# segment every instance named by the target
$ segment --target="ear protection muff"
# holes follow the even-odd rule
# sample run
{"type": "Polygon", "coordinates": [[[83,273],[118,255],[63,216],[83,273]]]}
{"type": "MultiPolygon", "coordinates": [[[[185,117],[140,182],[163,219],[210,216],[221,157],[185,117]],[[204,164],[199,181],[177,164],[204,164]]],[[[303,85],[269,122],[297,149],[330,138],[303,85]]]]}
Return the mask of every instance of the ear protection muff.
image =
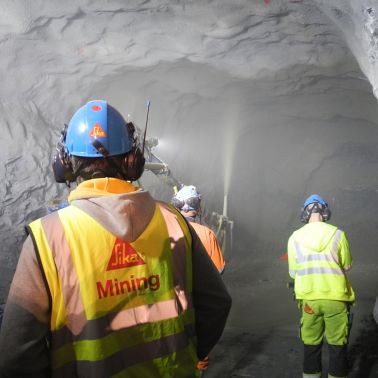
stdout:
{"type": "Polygon", "coordinates": [[[325,221],[325,222],[329,220],[330,220],[331,216],[331,210],[327,207],[329,206],[323,206],[322,217],[323,217],[323,221],[325,221]]]}
{"type": "Polygon", "coordinates": [[[135,181],[139,179],[143,173],[144,169],[145,161],[144,152],[143,154],[142,149],[140,146],[139,139],[135,132],[136,128],[132,122],[128,122],[126,125],[127,127],[129,136],[132,141],[132,148],[127,154],[124,160],[123,165],[123,172],[127,180],[131,181],[135,181]]]}
{"type": "Polygon", "coordinates": [[[74,182],[76,178],[73,172],[72,165],[68,154],[66,150],[65,145],[66,136],[68,125],[65,123],[64,128],[61,132],[61,136],[57,144],[56,149],[56,153],[53,159],[52,166],[56,182],[61,183],[66,183],[69,187],[69,183],[74,182]]]}
{"type": "Polygon", "coordinates": [[[145,158],[139,146],[135,146],[125,157],[123,166],[125,178],[130,181],[137,181],[141,176],[143,174],[145,162],[145,158]]]}

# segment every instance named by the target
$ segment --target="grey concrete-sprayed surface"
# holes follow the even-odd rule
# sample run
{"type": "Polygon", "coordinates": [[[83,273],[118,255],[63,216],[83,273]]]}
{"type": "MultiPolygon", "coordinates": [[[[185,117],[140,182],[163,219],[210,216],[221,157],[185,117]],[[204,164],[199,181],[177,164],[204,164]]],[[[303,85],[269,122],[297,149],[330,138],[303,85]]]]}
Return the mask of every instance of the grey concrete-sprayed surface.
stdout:
{"type": "MultiPolygon", "coordinates": [[[[91,98],[106,99],[143,128],[147,100],[152,100],[148,135],[160,139],[155,153],[166,162],[180,181],[196,185],[202,193],[206,210],[222,212],[224,194],[228,196],[228,214],[234,221],[234,250],[227,257],[225,280],[235,301],[224,335],[212,354],[212,363],[205,377],[292,377],[300,375],[301,346],[296,336],[298,319],[296,307],[286,286],[287,266],[278,257],[286,251],[286,240],[299,223],[299,210],[306,196],[316,191],[327,198],[333,211],[332,222],[347,232],[354,260],[351,281],[356,290],[355,322],[351,342],[352,377],[377,378],[377,354],[374,342],[375,325],[371,320],[372,307],[378,292],[378,221],[376,215],[378,204],[378,74],[378,4],[376,0],[238,0],[166,1],[159,0],[105,1],[95,0],[65,1],[28,1],[0,0],[0,121],[1,125],[0,150],[0,307],[4,304],[25,234],[24,225],[46,212],[46,202],[67,196],[68,189],[53,182],[51,160],[60,131],[76,109],[91,98]]],[[[170,200],[171,190],[147,171],[143,182],[158,198],[170,200]]]]}

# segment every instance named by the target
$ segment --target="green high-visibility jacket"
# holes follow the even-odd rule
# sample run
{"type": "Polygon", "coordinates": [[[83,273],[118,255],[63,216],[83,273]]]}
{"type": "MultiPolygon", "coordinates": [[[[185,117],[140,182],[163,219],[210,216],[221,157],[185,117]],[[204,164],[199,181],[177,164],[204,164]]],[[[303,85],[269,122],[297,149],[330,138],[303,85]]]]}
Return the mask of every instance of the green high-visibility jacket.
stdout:
{"type": "Polygon", "coordinates": [[[313,222],[307,224],[294,232],[290,237],[288,243],[288,253],[289,275],[295,280],[294,291],[297,299],[302,299],[313,300],[322,299],[337,300],[349,302],[354,302],[355,294],[345,273],[351,268],[352,260],[349,249],[349,245],[345,233],[334,226],[323,222],[313,222]]]}

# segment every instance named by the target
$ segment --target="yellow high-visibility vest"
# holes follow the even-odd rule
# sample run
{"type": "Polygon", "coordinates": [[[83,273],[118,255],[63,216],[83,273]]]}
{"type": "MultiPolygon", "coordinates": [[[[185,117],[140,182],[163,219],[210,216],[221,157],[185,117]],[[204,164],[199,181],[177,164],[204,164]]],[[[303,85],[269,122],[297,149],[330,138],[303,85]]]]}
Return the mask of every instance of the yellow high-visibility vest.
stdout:
{"type": "Polygon", "coordinates": [[[199,375],[195,367],[197,362],[194,311],[192,305],[192,266],[190,233],[185,221],[170,205],[158,204],[150,223],[137,240],[131,243],[118,239],[87,214],[75,206],[69,206],[31,223],[29,229],[36,246],[51,297],[51,360],[53,377],[194,377],[199,375]]]}
{"type": "Polygon", "coordinates": [[[304,299],[311,300],[324,299],[354,302],[355,298],[355,294],[345,273],[350,269],[352,262],[349,250],[349,246],[344,232],[338,229],[334,226],[323,222],[313,222],[306,225],[293,233],[289,239],[288,244],[288,252],[289,274],[295,281],[294,291],[297,299],[304,299]]]}

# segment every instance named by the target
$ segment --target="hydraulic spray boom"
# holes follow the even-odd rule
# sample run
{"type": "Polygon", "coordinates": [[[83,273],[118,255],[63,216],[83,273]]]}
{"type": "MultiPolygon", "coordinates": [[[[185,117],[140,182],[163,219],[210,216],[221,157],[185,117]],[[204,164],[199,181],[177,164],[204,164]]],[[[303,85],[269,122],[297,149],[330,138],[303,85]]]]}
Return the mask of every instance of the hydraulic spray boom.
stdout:
{"type": "MultiPolygon", "coordinates": [[[[228,259],[233,247],[233,221],[228,218],[227,213],[227,195],[224,196],[223,211],[223,215],[213,211],[208,219],[206,219],[207,226],[211,228],[215,233],[222,250],[224,259],[228,259]]],[[[144,150],[144,155],[146,160],[145,165],[145,170],[149,170],[165,183],[172,188],[174,195],[184,185],[172,175],[172,173],[167,164],[155,155],[152,151],[158,144],[158,138],[145,139],[144,150]]],[[[139,133],[140,130],[136,129],[139,133]]]]}
{"type": "Polygon", "coordinates": [[[144,155],[145,157],[145,170],[151,171],[153,173],[168,185],[172,188],[175,195],[179,189],[184,185],[176,179],[172,174],[167,164],[165,163],[152,152],[152,149],[158,145],[158,139],[156,138],[145,139],[144,155]]]}

